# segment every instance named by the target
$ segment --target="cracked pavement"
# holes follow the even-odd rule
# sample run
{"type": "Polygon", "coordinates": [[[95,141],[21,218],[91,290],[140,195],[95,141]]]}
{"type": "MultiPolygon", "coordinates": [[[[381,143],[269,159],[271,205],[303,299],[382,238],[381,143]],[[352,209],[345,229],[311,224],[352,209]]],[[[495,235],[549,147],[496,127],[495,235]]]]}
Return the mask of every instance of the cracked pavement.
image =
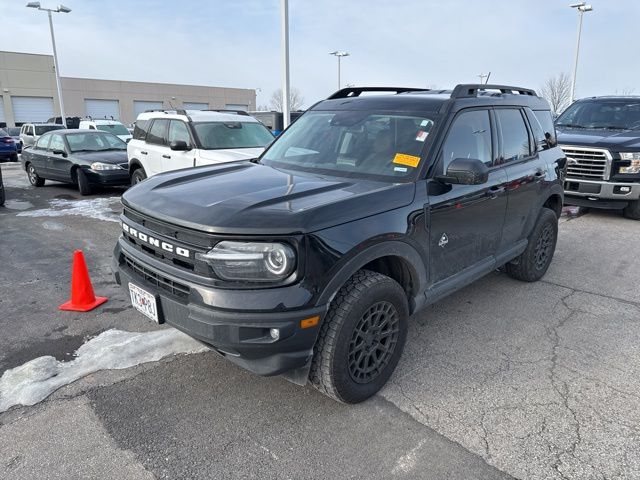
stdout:
{"type": "MultiPolygon", "coordinates": [[[[404,357],[390,382],[376,398],[357,406],[339,405],[309,388],[300,388],[281,379],[256,377],[209,353],[175,357],[121,371],[100,371],[63,388],[35,407],[18,407],[0,415],[0,479],[75,478],[291,478],[629,479],[640,478],[640,258],[637,254],[639,223],[624,219],[615,212],[591,212],[580,217],[561,219],[559,245],[551,268],[543,281],[531,284],[515,281],[498,271],[413,316],[404,357]]],[[[55,184],[41,189],[30,188],[17,165],[2,164],[8,197],[17,200],[21,209],[0,209],[0,260],[5,267],[0,272],[0,329],[0,372],[46,353],[63,360],[86,340],[109,328],[142,331],[158,328],[130,309],[126,296],[113,283],[108,265],[119,225],[95,219],[63,216],[49,219],[16,216],[29,201],[33,210],[42,208],[53,198],[80,198],[72,188],[55,184]],[[71,252],[83,247],[97,293],[109,296],[108,304],[88,314],[58,312],[57,305],[67,299],[71,252]]],[[[118,196],[119,190],[107,190],[96,195],[118,196]]]]}

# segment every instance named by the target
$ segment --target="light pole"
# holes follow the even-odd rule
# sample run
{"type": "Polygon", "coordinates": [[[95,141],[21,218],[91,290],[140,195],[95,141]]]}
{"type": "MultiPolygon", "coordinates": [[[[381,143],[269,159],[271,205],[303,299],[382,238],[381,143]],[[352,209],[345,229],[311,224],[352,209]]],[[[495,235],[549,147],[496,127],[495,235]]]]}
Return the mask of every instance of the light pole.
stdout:
{"type": "Polygon", "coordinates": [[[290,108],[289,59],[288,4],[288,0],[281,0],[281,30],[283,79],[282,98],[283,128],[286,129],[290,123],[290,108]]]}
{"type": "Polygon", "coordinates": [[[341,58],[344,57],[351,55],[347,52],[343,51],[333,51],[328,54],[333,55],[337,57],[338,61],[338,90],[340,90],[341,86],[341,58]]]}
{"type": "Polygon", "coordinates": [[[585,12],[593,11],[592,5],[587,5],[585,1],[577,3],[571,4],[570,7],[578,10],[579,14],[579,19],[577,40],[574,65],[572,82],[570,96],[570,102],[572,103],[574,99],[577,71],[580,45],[583,16],[585,12]]]}
{"type": "Polygon", "coordinates": [[[62,5],[58,5],[56,9],[42,8],[40,2],[29,2],[25,7],[46,11],[48,14],[49,23],[52,42],[54,61],[55,75],[62,123],[65,128],[67,127],[62,94],[59,72],[59,67],[57,55],[52,17],[52,12],[59,13],[70,13],[71,9],[62,5]]]}

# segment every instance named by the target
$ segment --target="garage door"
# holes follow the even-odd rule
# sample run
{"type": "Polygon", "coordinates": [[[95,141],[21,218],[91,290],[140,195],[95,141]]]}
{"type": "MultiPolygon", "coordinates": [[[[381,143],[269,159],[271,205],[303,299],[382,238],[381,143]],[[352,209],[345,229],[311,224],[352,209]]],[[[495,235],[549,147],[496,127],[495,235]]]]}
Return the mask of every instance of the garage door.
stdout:
{"type": "Polygon", "coordinates": [[[14,115],[14,119],[16,123],[40,122],[45,122],[50,118],[54,116],[53,109],[53,98],[47,97],[24,97],[14,96],[11,98],[14,115]]]}
{"type": "Polygon", "coordinates": [[[5,120],[4,107],[3,98],[4,97],[0,96],[0,124],[5,124],[5,120]]]}
{"type": "Polygon", "coordinates": [[[244,104],[226,104],[226,106],[225,108],[229,110],[233,110],[248,111],[249,108],[248,105],[244,104]]]}
{"type": "Polygon", "coordinates": [[[144,112],[148,110],[163,110],[163,102],[145,101],[134,101],[134,112],[136,119],[139,114],[144,112]]]}
{"type": "Polygon", "coordinates": [[[118,120],[120,116],[119,113],[119,104],[118,100],[89,99],[85,99],[85,109],[86,115],[94,119],[100,119],[104,118],[118,120]]]}
{"type": "Polygon", "coordinates": [[[191,102],[183,102],[183,105],[184,109],[189,110],[205,110],[209,108],[209,106],[207,103],[191,102]]]}

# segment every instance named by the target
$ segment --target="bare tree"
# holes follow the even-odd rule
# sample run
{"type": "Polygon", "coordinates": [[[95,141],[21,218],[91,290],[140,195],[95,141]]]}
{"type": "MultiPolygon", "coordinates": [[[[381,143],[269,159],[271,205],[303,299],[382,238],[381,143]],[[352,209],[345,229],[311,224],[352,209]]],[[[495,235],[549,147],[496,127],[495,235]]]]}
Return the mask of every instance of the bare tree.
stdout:
{"type": "MultiPolygon", "coordinates": [[[[302,106],[304,102],[304,99],[296,88],[291,88],[289,95],[289,105],[291,111],[299,110],[302,106]]],[[[274,91],[270,99],[270,103],[273,110],[280,112],[282,111],[283,102],[283,98],[282,89],[277,89],[279,90],[274,91]]]]}
{"type": "Polygon", "coordinates": [[[547,79],[540,91],[542,97],[543,97],[549,102],[553,115],[559,115],[570,104],[571,90],[571,77],[565,73],[561,73],[556,76],[547,79]]]}

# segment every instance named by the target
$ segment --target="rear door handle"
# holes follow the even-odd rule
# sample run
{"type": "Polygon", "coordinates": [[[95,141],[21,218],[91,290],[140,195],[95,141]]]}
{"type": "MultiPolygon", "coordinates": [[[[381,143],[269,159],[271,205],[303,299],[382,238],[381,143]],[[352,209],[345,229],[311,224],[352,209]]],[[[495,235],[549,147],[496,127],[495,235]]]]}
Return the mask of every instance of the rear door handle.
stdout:
{"type": "Polygon", "coordinates": [[[169,159],[172,157],[169,155],[164,154],[163,153],[162,158],[169,159]]]}
{"type": "Polygon", "coordinates": [[[141,151],[140,153],[144,155],[147,155],[149,153],[145,151],[141,151]]]}

